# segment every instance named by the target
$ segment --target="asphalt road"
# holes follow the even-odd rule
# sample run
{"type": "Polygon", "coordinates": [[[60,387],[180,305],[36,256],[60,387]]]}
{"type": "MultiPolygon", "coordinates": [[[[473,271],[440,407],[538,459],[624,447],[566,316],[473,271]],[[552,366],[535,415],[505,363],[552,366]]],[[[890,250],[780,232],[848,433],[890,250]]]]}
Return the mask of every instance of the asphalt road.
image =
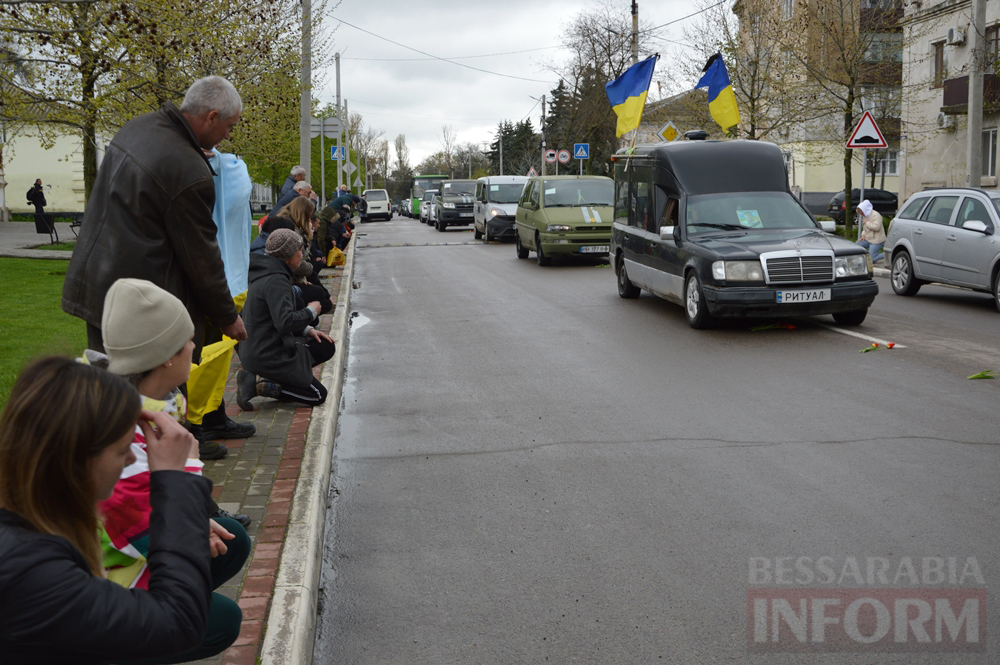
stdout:
{"type": "Polygon", "coordinates": [[[983,619],[985,652],[933,653],[903,626],[904,641],[864,654],[861,640],[819,644],[808,631],[804,648],[786,627],[775,645],[767,622],[762,644],[753,644],[749,605],[767,589],[796,592],[810,601],[844,590],[849,600],[888,586],[934,603],[949,587],[985,588],[989,603],[998,586],[998,381],[966,379],[970,373],[1000,368],[999,316],[989,295],[928,286],[915,298],[895,297],[886,279],[865,324],[851,332],[898,345],[860,354],[871,340],[838,332],[830,317],[788,322],[796,327],[753,331],[747,323],[706,331],[690,330],[680,307],[647,295],[631,302],[618,298],[613,272],[599,259],[564,262],[545,268],[515,258],[513,245],[475,242],[469,230],[436,231],[411,219],[360,225],[347,381],[336,447],[315,661],[327,663],[803,663],[994,663],[1000,658],[1000,622],[995,611],[983,619]],[[836,580],[823,580],[823,563],[835,571],[836,580]],[[774,577],[798,559],[801,570],[774,577]]]}

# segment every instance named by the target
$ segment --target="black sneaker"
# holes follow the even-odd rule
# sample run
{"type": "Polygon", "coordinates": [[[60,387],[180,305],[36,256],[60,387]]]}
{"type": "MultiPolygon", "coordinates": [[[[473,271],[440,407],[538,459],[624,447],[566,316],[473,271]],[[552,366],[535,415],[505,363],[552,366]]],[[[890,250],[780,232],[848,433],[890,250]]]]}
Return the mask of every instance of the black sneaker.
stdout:
{"type": "Polygon", "coordinates": [[[226,518],[233,519],[242,525],[245,529],[249,527],[252,521],[249,515],[243,514],[233,514],[221,508],[210,517],[226,518]]]}
{"type": "Polygon", "coordinates": [[[224,423],[217,426],[202,424],[199,429],[201,437],[207,440],[226,439],[237,439],[248,438],[254,435],[256,431],[255,426],[251,423],[242,423],[234,421],[227,416],[224,423]]]}
{"type": "Polygon", "coordinates": [[[219,460],[225,458],[228,454],[228,448],[223,444],[213,441],[203,441],[199,440],[199,456],[202,461],[219,460]]]}

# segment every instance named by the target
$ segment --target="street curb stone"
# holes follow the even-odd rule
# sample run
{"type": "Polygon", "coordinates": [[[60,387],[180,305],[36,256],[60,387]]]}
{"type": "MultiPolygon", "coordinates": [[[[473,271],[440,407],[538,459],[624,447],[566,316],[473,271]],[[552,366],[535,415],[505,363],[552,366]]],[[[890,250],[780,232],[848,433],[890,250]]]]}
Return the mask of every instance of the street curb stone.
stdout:
{"type": "Polygon", "coordinates": [[[312,660],[316,621],[316,609],[322,559],[324,530],[334,444],[346,365],[350,301],[356,243],[351,242],[348,249],[331,331],[339,342],[334,359],[324,365],[322,381],[330,390],[324,405],[314,408],[305,441],[297,483],[287,524],[287,532],[281,555],[259,661],[263,665],[308,665],[312,660]]]}

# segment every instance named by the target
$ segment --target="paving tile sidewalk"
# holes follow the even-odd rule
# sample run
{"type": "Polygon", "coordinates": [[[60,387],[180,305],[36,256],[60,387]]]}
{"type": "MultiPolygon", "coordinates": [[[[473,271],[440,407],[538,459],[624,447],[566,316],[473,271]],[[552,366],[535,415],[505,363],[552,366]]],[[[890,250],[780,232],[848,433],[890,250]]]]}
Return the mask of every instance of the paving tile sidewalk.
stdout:
{"type": "MultiPolygon", "coordinates": [[[[243,570],[217,591],[237,601],[243,612],[241,635],[232,647],[219,656],[196,662],[226,665],[253,665],[257,662],[287,530],[291,508],[313,409],[267,399],[254,399],[255,411],[243,412],[235,403],[235,374],[240,365],[235,353],[224,397],[230,417],[240,422],[254,422],[256,434],[248,439],[224,441],[230,452],[225,459],[205,463],[204,473],[214,484],[213,495],[222,509],[248,514],[254,520],[248,530],[252,543],[251,553],[243,570]]],[[[334,299],[339,297],[344,276],[343,268],[323,270],[322,280],[334,299]]],[[[339,348],[343,342],[330,332],[335,310],[321,317],[320,329],[332,335],[339,348]]],[[[323,366],[314,368],[314,376],[320,377],[323,366]]],[[[347,305],[338,301],[337,307],[341,308],[347,305]]]]}

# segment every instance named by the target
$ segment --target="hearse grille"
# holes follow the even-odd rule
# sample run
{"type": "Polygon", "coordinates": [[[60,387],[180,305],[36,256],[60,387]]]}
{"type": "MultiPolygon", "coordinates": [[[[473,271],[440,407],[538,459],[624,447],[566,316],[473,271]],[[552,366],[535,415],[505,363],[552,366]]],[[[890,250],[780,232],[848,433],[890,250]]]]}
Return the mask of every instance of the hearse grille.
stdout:
{"type": "Polygon", "coordinates": [[[814,255],[804,255],[778,256],[769,257],[765,259],[766,278],[768,283],[793,283],[826,282],[834,280],[834,262],[832,254],[814,255]]]}

